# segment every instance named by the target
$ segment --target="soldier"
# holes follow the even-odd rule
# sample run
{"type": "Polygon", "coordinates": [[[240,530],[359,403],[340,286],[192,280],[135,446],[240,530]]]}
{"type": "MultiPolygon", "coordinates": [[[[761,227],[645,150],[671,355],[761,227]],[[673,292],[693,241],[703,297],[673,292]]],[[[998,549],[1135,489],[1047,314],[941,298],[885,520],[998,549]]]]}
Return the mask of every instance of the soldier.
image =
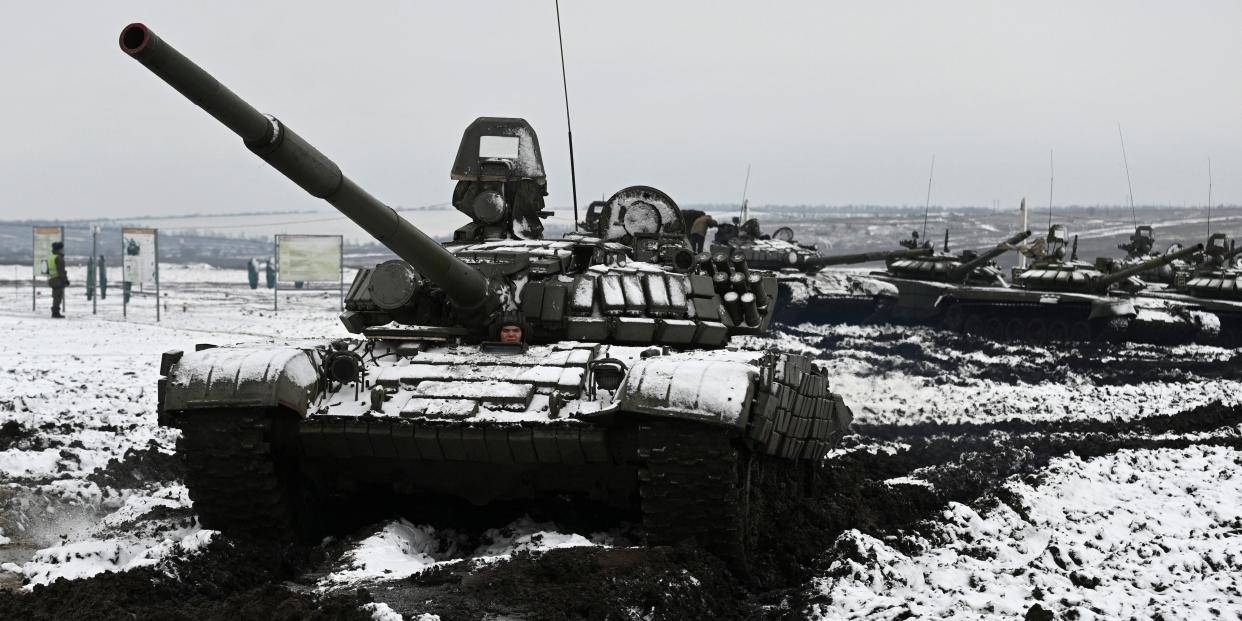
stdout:
{"type": "Polygon", "coordinates": [[[499,332],[499,336],[500,342],[507,343],[521,343],[523,340],[523,331],[521,326],[516,324],[508,324],[501,326],[499,332]]]}
{"type": "Polygon", "coordinates": [[[52,243],[52,254],[46,259],[47,267],[47,281],[52,290],[52,318],[64,318],[61,312],[64,296],[64,290],[69,284],[65,267],[63,251],[63,242],[52,243]]]}
{"type": "Polygon", "coordinates": [[[702,252],[708,228],[717,226],[717,223],[711,215],[704,214],[694,220],[691,226],[690,239],[693,251],[697,253],[702,252]]]}

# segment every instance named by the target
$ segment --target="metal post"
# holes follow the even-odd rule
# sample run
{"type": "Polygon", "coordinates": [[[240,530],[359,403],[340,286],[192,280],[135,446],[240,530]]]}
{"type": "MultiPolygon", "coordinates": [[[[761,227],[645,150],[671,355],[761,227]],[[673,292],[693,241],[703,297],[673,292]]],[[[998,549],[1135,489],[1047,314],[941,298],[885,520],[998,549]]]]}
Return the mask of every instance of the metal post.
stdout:
{"type": "Polygon", "coordinates": [[[37,312],[37,263],[39,259],[35,254],[36,249],[37,228],[32,228],[32,312],[37,312]]]}
{"type": "Polygon", "coordinates": [[[128,295],[126,295],[126,286],[128,274],[126,274],[125,263],[126,254],[125,239],[124,237],[125,229],[121,228],[121,235],[122,248],[121,257],[121,272],[122,278],[121,282],[122,286],[122,294],[123,318],[127,318],[128,295]]]}
{"type": "Polygon", "coordinates": [[[158,235],[158,230],[156,228],[153,236],[154,242],[155,290],[156,296],[156,317],[158,323],[161,319],[161,302],[160,291],[159,268],[158,235]]]}
{"type": "Polygon", "coordinates": [[[273,294],[274,312],[278,312],[279,269],[279,264],[278,260],[279,256],[279,234],[274,237],[274,251],[271,261],[275,263],[276,280],[273,284],[273,294]]]}
{"type": "MultiPolygon", "coordinates": [[[[1020,205],[1020,231],[1024,231],[1029,230],[1028,225],[1028,215],[1024,197],[1020,205]]],[[[1018,267],[1022,269],[1026,269],[1026,255],[1020,251],[1018,254],[1018,267]]]]}
{"type": "Polygon", "coordinates": [[[92,225],[92,253],[88,263],[94,267],[95,278],[90,284],[91,288],[92,310],[92,314],[97,314],[97,303],[98,293],[97,284],[99,277],[98,265],[96,264],[97,258],[97,241],[99,225],[92,225]]]}

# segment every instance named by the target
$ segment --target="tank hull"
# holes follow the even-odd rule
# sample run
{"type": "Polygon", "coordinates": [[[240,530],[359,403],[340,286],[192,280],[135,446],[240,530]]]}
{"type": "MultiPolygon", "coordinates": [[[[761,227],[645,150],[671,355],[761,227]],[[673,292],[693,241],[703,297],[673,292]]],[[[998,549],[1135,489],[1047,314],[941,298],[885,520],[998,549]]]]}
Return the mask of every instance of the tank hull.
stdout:
{"type": "Polygon", "coordinates": [[[1214,337],[1213,323],[1191,306],[1183,303],[1146,304],[1131,297],[1094,295],[1084,293],[1037,291],[1022,288],[969,286],[898,278],[878,273],[874,277],[895,286],[897,294],[884,305],[886,317],[894,321],[925,324],[996,340],[1080,342],[1102,339],[1158,343],[1179,343],[1200,342],[1214,337]]]}
{"type": "Polygon", "coordinates": [[[746,486],[750,468],[788,468],[822,459],[846,432],[853,414],[810,360],[801,356],[748,351],[659,353],[647,348],[571,343],[533,347],[519,353],[496,353],[465,345],[403,345],[403,349],[372,349],[364,356],[370,376],[360,386],[324,384],[321,377],[304,373],[324,351],[308,346],[281,348],[213,348],[166,358],[160,394],[161,424],[182,429],[178,450],[187,463],[187,487],[205,526],[233,533],[313,537],[332,529],[341,514],[418,499],[450,497],[474,505],[568,497],[599,503],[641,518],[648,543],[672,542],[688,533],[731,560],[745,558],[738,524],[749,520],[738,494],[763,494],[746,486]],[[620,361],[629,369],[612,390],[592,385],[599,362],[620,361]],[[669,517],[686,514],[734,516],[697,522],[669,517]]]}

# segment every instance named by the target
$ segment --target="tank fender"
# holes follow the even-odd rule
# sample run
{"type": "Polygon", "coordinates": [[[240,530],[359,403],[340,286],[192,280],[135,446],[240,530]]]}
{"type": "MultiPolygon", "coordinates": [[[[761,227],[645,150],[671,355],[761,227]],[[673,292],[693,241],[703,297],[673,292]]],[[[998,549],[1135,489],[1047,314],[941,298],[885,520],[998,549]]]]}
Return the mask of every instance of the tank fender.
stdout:
{"type": "Polygon", "coordinates": [[[1135,316],[1137,313],[1132,302],[1124,299],[1115,299],[1111,300],[1096,300],[1092,302],[1089,317],[1090,320],[1106,318],[1135,316]]]}
{"type": "Polygon", "coordinates": [[[305,417],[318,392],[319,376],[313,351],[290,347],[219,347],[186,353],[168,369],[164,385],[161,413],[195,409],[283,406],[305,417]]]}
{"type": "Polygon", "coordinates": [[[706,422],[745,429],[749,420],[750,407],[759,371],[750,364],[740,361],[703,359],[693,360],[657,356],[639,361],[630,369],[618,390],[617,404],[620,410],[661,417],[706,422]]]}

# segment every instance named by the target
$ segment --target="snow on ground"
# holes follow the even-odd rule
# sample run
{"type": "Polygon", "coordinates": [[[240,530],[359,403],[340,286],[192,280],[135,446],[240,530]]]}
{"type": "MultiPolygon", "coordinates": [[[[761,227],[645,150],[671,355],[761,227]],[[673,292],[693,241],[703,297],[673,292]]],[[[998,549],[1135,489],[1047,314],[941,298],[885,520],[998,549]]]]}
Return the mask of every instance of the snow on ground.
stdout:
{"type": "MultiPolygon", "coordinates": [[[[347,336],[338,320],[336,291],[281,292],[279,312],[272,310],[271,290],[246,288],[245,271],[166,266],[162,321],[155,323],[153,295],[137,295],[124,317],[115,286],[93,317],[80,289],[70,290],[69,320],[46,319],[47,289],[41,289],[38,313],[30,313],[30,290],[23,285],[0,288],[0,564],[28,585],[158,563],[162,557],[192,553],[213,536],[198,527],[183,487],[175,480],[143,480],[143,470],[115,466],[140,454],[171,455],[177,434],[155,424],[155,390],[160,352],[205,342],[226,343],[347,336]]],[[[1188,616],[1235,610],[1239,596],[1241,457],[1229,449],[1195,446],[1184,449],[1126,451],[1084,462],[1073,457],[1055,460],[1043,484],[1008,483],[1020,505],[981,511],[954,504],[931,529],[938,535],[916,542],[918,551],[851,531],[832,544],[835,564],[816,584],[818,617],[895,617],[906,606],[917,616],[989,617],[1022,614],[1032,603],[1089,617],[1148,616],[1148,610],[1188,616]]],[[[1194,375],[1175,381],[1141,374],[1110,382],[1065,366],[1066,352],[1031,346],[960,347],[935,330],[885,327],[801,327],[798,333],[743,342],[805,351],[817,356],[862,423],[970,422],[985,424],[1012,418],[1033,420],[1118,419],[1180,411],[1215,399],[1238,403],[1240,382],[1194,375]]],[[[623,540],[563,533],[559,526],[526,519],[468,540],[449,530],[394,520],[351,543],[318,585],[326,590],[397,579],[450,561],[487,562],[519,552],[588,545],[626,545],[623,540]]],[[[1231,352],[1209,348],[1174,348],[1162,351],[1176,358],[1232,365],[1231,352]]],[[[393,620],[393,611],[377,604],[368,610],[375,619],[393,620]]],[[[877,444],[851,450],[902,451],[903,444],[877,444]]],[[[896,477],[888,485],[921,485],[918,478],[896,477]]]]}
{"type": "Polygon", "coordinates": [[[1005,485],[1018,501],[981,512],[961,504],[950,504],[928,534],[901,543],[919,550],[909,556],[888,543],[853,530],[843,533],[833,546],[826,575],[814,581],[819,601],[810,611],[815,619],[1018,618],[1035,604],[1066,618],[1091,619],[1136,618],[1239,618],[1242,614],[1242,476],[1242,452],[1224,447],[1193,446],[1182,449],[1127,450],[1085,461],[1073,455],[1053,461],[1039,486],[1012,480],[1005,485]]]}
{"type": "MultiPolygon", "coordinates": [[[[994,423],[1007,420],[1124,420],[1189,409],[1217,400],[1229,405],[1242,402],[1242,383],[1236,380],[1189,377],[1173,382],[1157,377],[1104,382],[1089,374],[1063,367],[1067,351],[1051,346],[1021,345],[997,345],[976,351],[965,352],[945,347],[945,333],[927,328],[881,326],[803,325],[798,328],[802,335],[780,335],[772,339],[782,347],[818,356],[831,382],[832,389],[842,394],[855,413],[855,422],[868,424],[965,423],[994,423]],[[904,335],[889,350],[878,350],[876,342],[892,342],[896,331],[904,335]],[[1026,381],[1020,376],[1025,368],[1040,372],[1042,366],[1047,373],[1031,372],[1039,381],[1026,381]],[[820,341],[825,338],[837,339],[833,345],[821,348],[820,341]],[[996,368],[1014,372],[994,378],[996,368]]],[[[1160,347],[1158,355],[1173,358],[1193,358],[1228,365],[1234,351],[1206,346],[1160,347]]],[[[1104,357],[1104,364],[1116,362],[1104,357]]]]}
{"type": "Polygon", "coordinates": [[[471,547],[454,531],[439,531],[428,525],[415,525],[403,519],[391,521],[374,534],[359,541],[346,551],[337,562],[337,568],[320,582],[322,588],[367,581],[385,581],[401,579],[428,569],[439,563],[465,560],[492,562],[520,552],[541,552],[558,548],[609,545],[617,541],[616,535],[600,532],[589,537],[557,532],[555,524],[534,521],[526,516],[500,528],[490,529],[483,533],[480,541],[471,547]]]}
{"type": "Polygon", "coordinates": [[[191,349],[198,342],[230,343],[280,338],[345,337],[338,319],[337,292],[281,292],[282,310],[273,313],[270,289],[249,290],[242,270],[220,270],[203,266],[165,266],[161,299],[168,304],[159,324],[154,321],[154,296],[135,295],[126,314],[121,307],[119,287],[114,287],[93,316],[80,288],[70,290],[66,320],[47,318],[47,289],[40,289],[38,313],[31,313],[29,286],[0,288],[0,543],[0,560],[4,570],[17,573],[29,585],[152,564],[164,556],[195,550],[211,538],[211,532],[199,530],[185,488],[175,481],[141,480],[152,473],[140,463],[173,453],[177,432],[156,424],[156,386],[160,353],[172,349],[191,349]],[[200,286],[204,282],[237,282],[236,287],[200,286]]]}

